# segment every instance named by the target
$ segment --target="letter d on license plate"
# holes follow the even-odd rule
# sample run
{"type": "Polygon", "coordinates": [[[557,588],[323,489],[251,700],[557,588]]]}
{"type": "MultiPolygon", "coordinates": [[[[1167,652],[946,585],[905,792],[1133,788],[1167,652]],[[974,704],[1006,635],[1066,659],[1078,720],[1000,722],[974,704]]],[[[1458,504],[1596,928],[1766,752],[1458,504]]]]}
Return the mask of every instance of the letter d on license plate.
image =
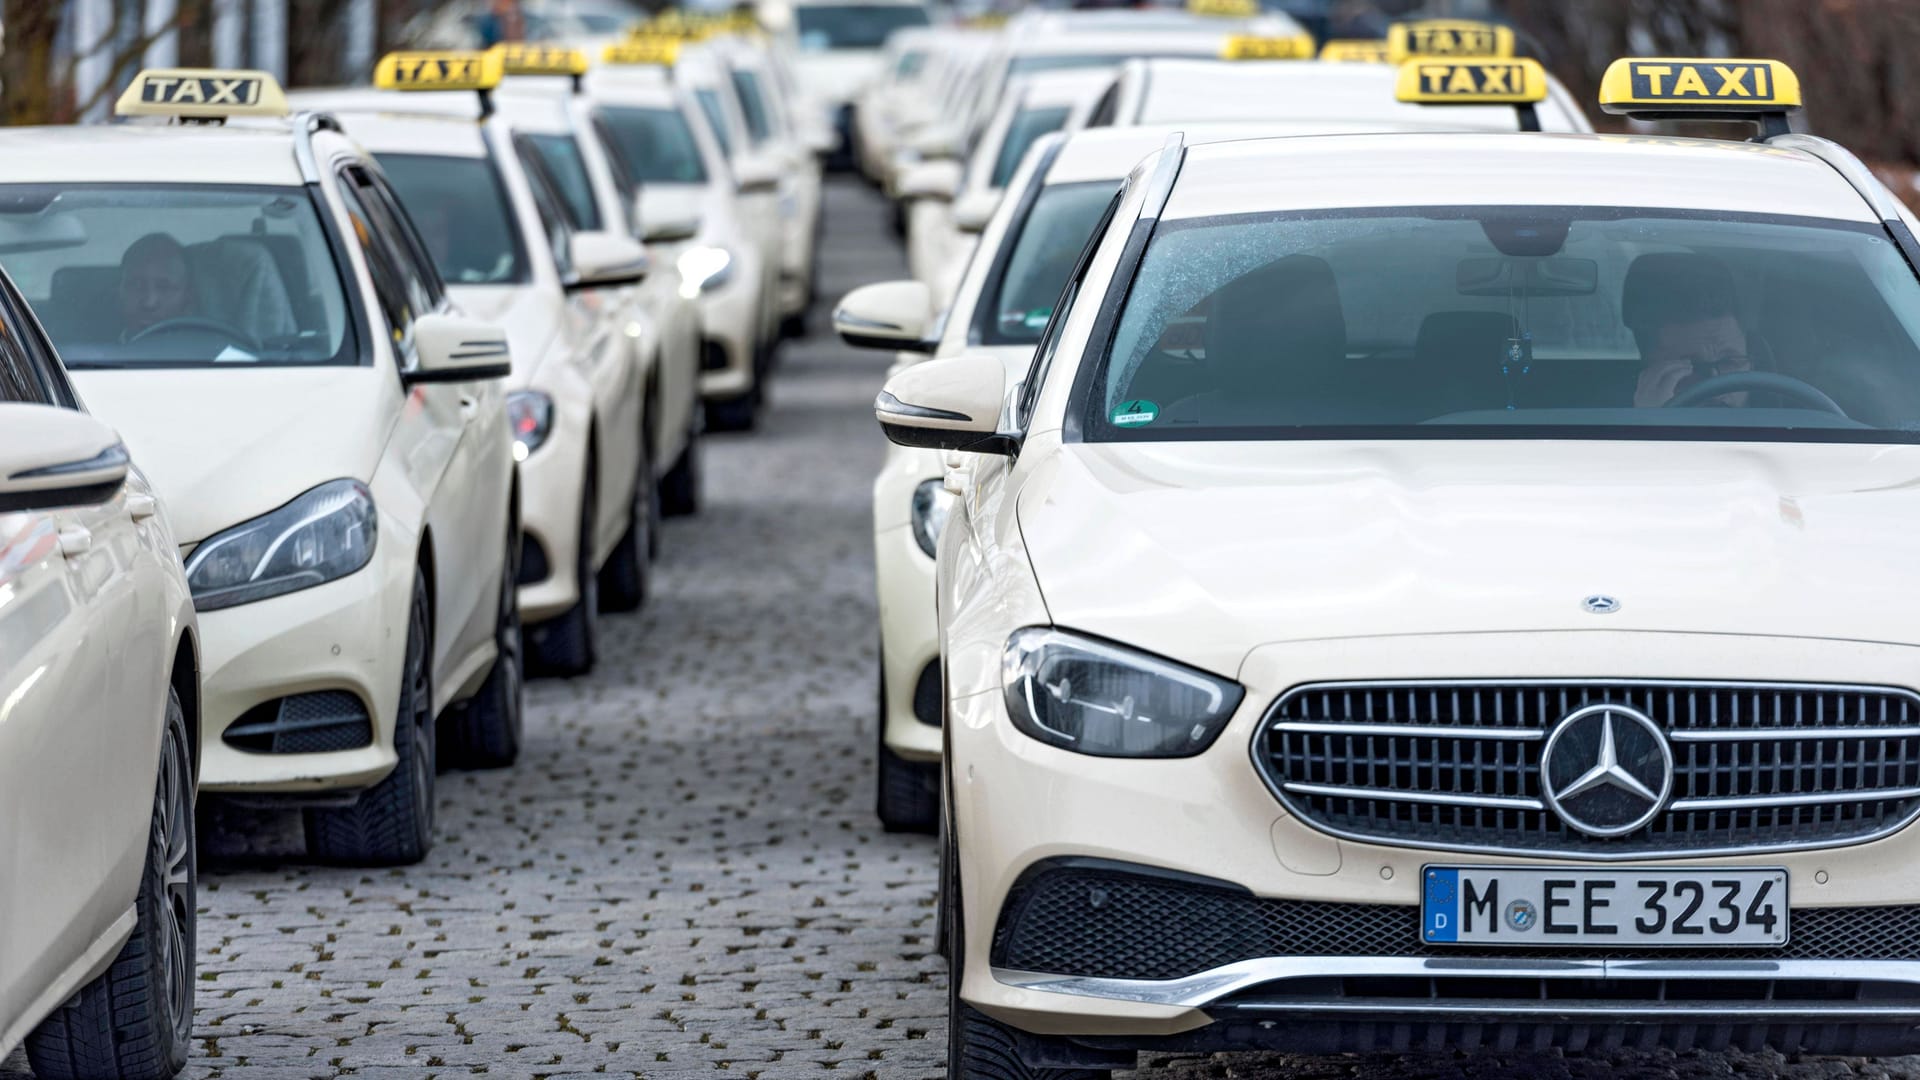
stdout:
{"type": "Polygon", "coordinates": [[[1679,868],[1675,869],[1428,866],[1422,870],[1422,939],[1428,944],[1543,946],[1578,945],[1626,947],[1779,946],[1788,940],[1787,874],[1782,868],[1679,868]]]}

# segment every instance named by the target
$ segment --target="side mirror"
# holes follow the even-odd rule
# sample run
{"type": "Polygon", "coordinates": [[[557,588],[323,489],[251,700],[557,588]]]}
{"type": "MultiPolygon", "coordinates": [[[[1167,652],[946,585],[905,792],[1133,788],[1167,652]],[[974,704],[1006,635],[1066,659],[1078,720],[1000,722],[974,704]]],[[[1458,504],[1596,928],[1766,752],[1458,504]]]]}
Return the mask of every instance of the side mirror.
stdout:
{"type": "Polygon", "coordinates": [[[691,239],[697,235],[702,223],[700,215],[692,210],[681,213],[656,212],[642,219],[643,223],[643,239],[648,243],[669,243],[691,239]]]}
{"type": "Polygon", "coordinates": [[[962,233],[977,234],[983,232],[995,213],[1001,200],[1001,191],[988,189],[971,193],[957,200],[952,211],[952,221],[955,228],[962,233]]]}
{"type": "Polygon", "coordinates": [[[417,317],[413,327],[417,366],[402,375],[404,383],[463,382],[507,377],[511,368],[510,350],[505,334],[497,325],[450,313],[434,313],[417,317]]]}
{"type": "Polygon", "coordinates": [[[1005,453],[1011,449],[1010,439],[997,433],[1005,392],[1006,377],[1003,366],[990,356],[964,355],[917,364],[889,378],[875,402],[875,414],[886,436],[896,444],[916,448],[994,453],[1005,453]]]}
{"type": "Polygon", "coordinates": [[[0,403],[0,428],[9,434],[0,455],[0,512],[37,510],[102,503],[116,496],[126,479],[130,468],[128,455],[115,430],[85,412],[37,404],[0,403]]]}
{"type": "Polygon", "coordinates": [[[955,198],[963,180],[963,169],[957,161],[941,160],[920,163],[907,168],[901,175],[896,186],[896,197],[901,200],[927,199],[950,201],[955,198]]]}
{"type": "Polygon", "coordinates": [[[772,161],[759,157],[748,157],[735,163],[734,171],[737,190],[742,194],[765,194],[777,191],[780,178],[780,170],[772,161]]]}
{"type": "Polygon", "coordinates": [[[590,231],[574,234],[571,239],[572,278],[566,283],[568,289],[610,287],[635,284],[644,279],[649,267],[649,258],[644,247],[632,238],[608,231],[590,231]]]}
{"type": "Polygon", "coordinates": [[[847,294],[833,312],[833,327],[845,342],[856,347],[919,352],[931,352],[935,343],[925,340],[935,318],[931,289],[922,281],[903,280],[872,284],[858,288],[847,294]]]}
{"type": "Polygon", "coordinates": [[[907,146],[918,154],[923,161],[954,159],[961,155],[962,135],[956,127],[945,124],[934,124],[922,128],[907,141],[907,146]]]}

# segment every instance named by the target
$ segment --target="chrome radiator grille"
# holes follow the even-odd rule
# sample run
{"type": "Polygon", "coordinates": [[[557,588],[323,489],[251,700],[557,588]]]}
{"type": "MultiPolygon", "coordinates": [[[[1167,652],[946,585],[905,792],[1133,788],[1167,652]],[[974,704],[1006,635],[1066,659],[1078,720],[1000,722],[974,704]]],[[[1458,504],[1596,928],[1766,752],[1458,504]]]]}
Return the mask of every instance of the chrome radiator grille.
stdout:
{"type": "Polygon", "coordinates": [[[1920,697],[1906,689],[1802,684],[1625,682],[1621,680],[1318,684],[1298,687],[1278,699],[1260,725],[1252,756],[1268,785],[1294,815],[1331,833],[1361,840],[1455,850],[1605,859],[1793,849],[1862,841],[1895,830],[1920,813],[1920,697]],[[1673,762],[1671,797],[1647,825],[1621,837],[1594,837],[1571,827],[1549,805],[1542,790],[1541,751],[1561,718],[1595,703],[1622,705],[1644,714],[1666,736],[1673,762]]]}

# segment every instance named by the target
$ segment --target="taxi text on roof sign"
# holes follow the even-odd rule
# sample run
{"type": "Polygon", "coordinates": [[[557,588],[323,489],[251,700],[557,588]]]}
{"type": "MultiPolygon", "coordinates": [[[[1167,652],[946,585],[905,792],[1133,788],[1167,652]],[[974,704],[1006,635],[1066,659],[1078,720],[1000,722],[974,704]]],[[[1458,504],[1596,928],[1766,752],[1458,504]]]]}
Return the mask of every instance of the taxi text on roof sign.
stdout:
{"type": "Polygon", "coordinates": [[[1383,39],[1330,39],[1321,47],[1319,59],[1330,62],[1375,63],[1385,63],[1391,61],[1388,43],[1383,39]]]}
{"type": "Polygon", "coordinates": [[[1532,59],[1470,60],[1414,59],[1401,65],[1395,96],[1399,101],[1426,104],[1530,104],[1542,101],[1547,95],[1547,79],[1544,67],[1532,59]]]}
{"type": "Polygon", "coordinates": [[[1802,106],[1799,82],[1794,72],[1780,61],[1744,59],[1658,58],[1616,60],[1603,76],[1599,102],[1608,112],[1627,113],[1648,109],[1671,112],[1785,111],[1802,106]]]}
{"type": "Polygon", "coordinates": [[[680,38],[659,34],[633,36],[621,42],[607,45],[602,51],[602,62],[608,65],[643,65],[672,66],[676,61],[680,44],[680,38]]]}
{"type": "Polygon", "coordinates": [[[1302,34],[1288,37],[1269,37],[1242,35],[1230,36],[1223,42],[1220,55],[1226,60],[1278,60],[1311,59],[1315,54],[1315,46],[1311,35],[1302,34]]]}
{"type": "Polygon", "coordinates": [[[1390,25],[1387,40],[1390,60],[1397,62],[1414,57],[1458,58],[1481,57],[1507,58],[1514,55],[1514,32],[1508,27],[1466,20],[1421,20],[1390,25]]]}
{"type": "Polygon", "coordinates": [[[385,89],[412,91],[465,91],[490,90],[498,85],[503,75],[503,57],[497,51],[415,51],[389,53],[378,62],[374,74],[375,86],[385,89]]]}
{"type": "Polygon", "coordinates": [[[139,73],[115,104],[117,116],[167,116],[185,119],[221,119],[233,116],[286,116],[289,110],[283,91],[275,79],[263,70],[175,69],[148,69],[139,73]]]}
{"type": "Polygon", "coordinates": [[[499,43],[491,51],[499,52],[503,75],[526,75],[580,76],[585,74],[590,63],[584,51],[578,49],[522,43],[499,43]]]}

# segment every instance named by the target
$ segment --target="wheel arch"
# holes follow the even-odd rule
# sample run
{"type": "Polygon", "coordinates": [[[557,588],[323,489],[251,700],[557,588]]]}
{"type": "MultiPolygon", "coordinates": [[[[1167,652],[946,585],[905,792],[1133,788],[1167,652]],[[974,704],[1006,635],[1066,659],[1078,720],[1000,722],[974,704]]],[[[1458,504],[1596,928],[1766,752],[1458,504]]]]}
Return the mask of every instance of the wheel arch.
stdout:
{"type": "Polygon", "coordinates": [[[201,697],[199,655],[199,647],[194,630],[188,628],[183,630],[175,647],[168,680],[169,686],[178,697],[185,717],[193,775],[197,781],[201,758],[201,697]]]}

